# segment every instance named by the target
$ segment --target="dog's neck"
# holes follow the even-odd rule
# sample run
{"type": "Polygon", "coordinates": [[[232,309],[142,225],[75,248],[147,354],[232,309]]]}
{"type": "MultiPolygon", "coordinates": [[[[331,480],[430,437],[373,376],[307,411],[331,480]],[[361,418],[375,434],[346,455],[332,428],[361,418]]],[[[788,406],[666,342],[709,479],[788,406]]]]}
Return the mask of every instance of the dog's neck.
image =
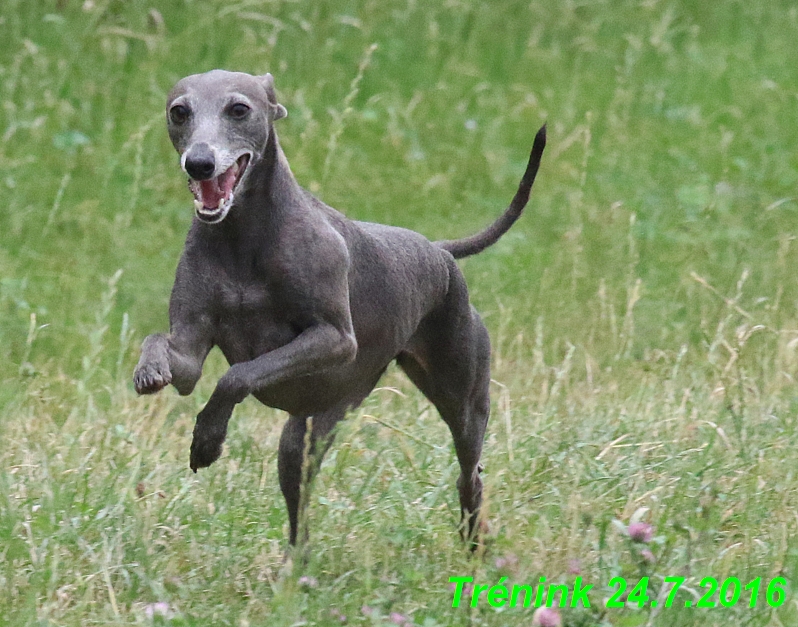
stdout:
{"type": "Polygon", "coordinates": [[[294,177],[273,127],[270,125],[267,143],[262,156],[254,165],[254,169],[250,176],[250,183],[243,195],[240,205],[248,210],[239,211],[239,217],[248,217],[243,214],[251,214],[252,218],[263,224],[282,217],[282,212],[291,207],[294,203],[290,202],[292,198],[302,193],[294,177]]]}

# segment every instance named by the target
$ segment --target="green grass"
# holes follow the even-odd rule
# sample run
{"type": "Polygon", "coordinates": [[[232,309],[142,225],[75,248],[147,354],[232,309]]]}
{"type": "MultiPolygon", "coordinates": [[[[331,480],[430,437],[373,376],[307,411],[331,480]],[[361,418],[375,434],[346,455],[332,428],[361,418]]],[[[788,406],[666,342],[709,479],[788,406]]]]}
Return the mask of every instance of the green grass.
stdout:
{"type": "Polygon", "coordinates": [[[563,611],[565,626],[797,625],[798,607],[791,591],[782,607],[748,606],[746,592],[733,608],[684,609],[703,577],[787,578],[791,590],[798,575],[798,393],[798,248],[794,242],[798,212],[798,8],[788,1],[587,0],[583,2],[429,0],[319,1],[4,0],[0,8],[0,605],[0,625],[335,625],[393,625],[399,613],[418,626],[531,624],[531,608],[452,607],[448,577],[470,575],[480,584],[572,581],[575,566],[594,588],[591,611],[563,611]],[[549,143],[527,214],[496,247],[461,264],[493,338],[493,410],[485,450],[488,535],[485,549],[470,559],[457,540],[456,464],[447,430],[425,399],[394,369],[344,425],[313,489],[309,564],[291,571],[283,563],[288,525],[276,477],[276,452],[283,416],[248,399],[236,411],[222,460],[195,476],[186,467],[193,420],[226,365],[215,352],[194,395],[136,398],[129,380],[143,336],[167,328],[167,304],[175,267],[191,217],[191,202],[163,125],[165,93],[179,77],[216,67],[274,74],[280,99],[290,112],[277,129],[298,181],[351,217],[401,225],[438,239],[470,234],[490,222],[512,197],[538,125],[549,123],[549,143]],[[603,610],[612,576],[650,577],[649,595],[658,594],[663,577],[686,576],[673,608],[603,610]],[[651,563],[621,530],[634,516],[655,525],[651,563]],[[170,617],[147,617],[155,603],[168,603],[170,617]]]}

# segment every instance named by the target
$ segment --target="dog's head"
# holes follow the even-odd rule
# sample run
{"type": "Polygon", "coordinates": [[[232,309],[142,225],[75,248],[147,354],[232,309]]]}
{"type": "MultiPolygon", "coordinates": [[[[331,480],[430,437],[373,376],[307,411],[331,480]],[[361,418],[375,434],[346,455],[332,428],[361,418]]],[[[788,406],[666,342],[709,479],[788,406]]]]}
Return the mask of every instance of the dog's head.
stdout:
{"type": "Polygon", "coordinates": [[[287,110],[276,100],[272,75],[254,76],[243,73],[216,70],[202,74],[189,76],[179,81],[169,94],[167,102],[167,122],[170,139],[181,157],[181,165],[189,177],[189,186],[195,198],[194,204],[197,217],[204,222],[213,224],[223,221],[234,203],[236,193],[242,191],[253,165],[262,158],[272,127],[272,122],[287,116],[287,110]]]}

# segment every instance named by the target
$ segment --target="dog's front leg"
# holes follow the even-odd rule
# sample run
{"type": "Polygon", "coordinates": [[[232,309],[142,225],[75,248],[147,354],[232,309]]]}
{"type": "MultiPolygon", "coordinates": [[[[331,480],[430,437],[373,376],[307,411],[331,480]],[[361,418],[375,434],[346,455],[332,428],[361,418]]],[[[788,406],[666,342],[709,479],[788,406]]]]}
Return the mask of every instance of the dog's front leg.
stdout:
{"type": "Polygon", "coordinates": [[[211,347],[210,335],[203,325],[174,324],[171,334],[154,334],[147,337],[142,344],[141,356],[134,372],[134,386],[138,394],[154,394],[171,383],[181,395],[187,395],[192,392],[201,375],[203,363],[211,347]]]}
{"type": "Polygon", "coordinates": [[[137,394],[153,394],[159,391],[172,382],[172,375],[169,356],[168,337],[163,334],[154,334],[146,337],[142,345],[140,358],[134,372],[134,386],[137,394]]]}
{"type": "Polygon", "coordinates": [[[308,375],[345,364],[353,360],[357,352],[357,345],[351,324],[348,314],[343,327],[331,324],[317,324],[305,330],[291,342],[253,360],[234,364],[220,380],[207,404],[197,417],[190,454],[190,465],[193,471],[208,466],[219,458],[227,431],[227,426],[234,407],[251,393],[303,375],[308,375]]]}

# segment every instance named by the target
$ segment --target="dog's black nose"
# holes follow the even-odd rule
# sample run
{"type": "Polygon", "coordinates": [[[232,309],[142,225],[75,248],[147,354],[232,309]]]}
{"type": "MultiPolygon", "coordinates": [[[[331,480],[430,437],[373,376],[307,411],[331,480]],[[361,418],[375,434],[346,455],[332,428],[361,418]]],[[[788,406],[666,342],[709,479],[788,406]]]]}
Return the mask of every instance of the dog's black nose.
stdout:
{"type": "Polygon", "coordinates": [[[185,159],[185,169],[191,178],[197,180],[206,180],[212,178],[215,171],[215,161],[213,153],[207,143],[200,143],[191,147],[188,152],[185,159]]]}

